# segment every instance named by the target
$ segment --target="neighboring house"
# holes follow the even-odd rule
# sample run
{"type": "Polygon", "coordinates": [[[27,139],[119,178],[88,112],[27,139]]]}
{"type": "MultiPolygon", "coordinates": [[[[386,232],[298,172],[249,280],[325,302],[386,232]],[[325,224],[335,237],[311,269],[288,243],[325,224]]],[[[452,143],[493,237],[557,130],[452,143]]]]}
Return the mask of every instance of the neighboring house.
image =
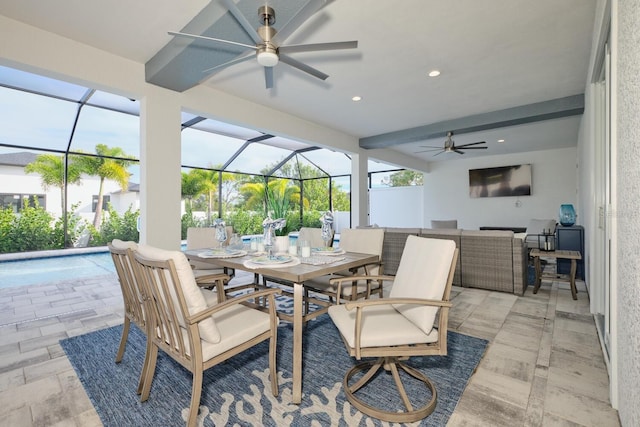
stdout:
{"type": "MultiPolygon", "coordinates": [[[[16,213],[21,209],[21,202],[26,196],[32,201],[33,195],[37,197],[40,205],[56,217],[60,217],[62,213],[61,206],[61,190],[56,187],[43,188],[40,175],[36,173],[26,173],[23,168],[36,159],[37,154],[30,152],[20,152],[16,153],[0,154],[0,208],[12,207],[16,213]]],[[[68,185],[68,207],[77,205],[75,212],[88,221],[93,221],[99,189],[99,177],[84,175],[80,185],[68,185]]],[[[139,209],[139,184],[130,183],[127,191],[122,191],[117,183],[107,180],[104,185],[104,209],[110,203],[119,214],[123,214],[131,205],[133,210],[139,209]]]]}

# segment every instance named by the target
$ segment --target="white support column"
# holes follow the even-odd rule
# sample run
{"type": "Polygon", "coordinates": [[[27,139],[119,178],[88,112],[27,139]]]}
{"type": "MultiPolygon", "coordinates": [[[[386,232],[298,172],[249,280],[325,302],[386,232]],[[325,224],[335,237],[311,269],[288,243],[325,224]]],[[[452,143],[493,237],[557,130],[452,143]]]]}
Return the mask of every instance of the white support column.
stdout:
{"type": "Polygon", "coordinates": [[[368,170],[368,155],[360,153],[358,154],[352,154],[351,177],[351,226],[354,228],[360,225],[369,225],[368,170]]]}
{"type": "Polygon", "coordinates": [[[179,94],[164,89],[150,90],[148,95],[141,100],[141,135],[140,168],[141,181],[140,186],[140,243],[147,244],[168,250],[179,250],[181,238],[180,209],[181,193],[181,110],[179,94]]]}

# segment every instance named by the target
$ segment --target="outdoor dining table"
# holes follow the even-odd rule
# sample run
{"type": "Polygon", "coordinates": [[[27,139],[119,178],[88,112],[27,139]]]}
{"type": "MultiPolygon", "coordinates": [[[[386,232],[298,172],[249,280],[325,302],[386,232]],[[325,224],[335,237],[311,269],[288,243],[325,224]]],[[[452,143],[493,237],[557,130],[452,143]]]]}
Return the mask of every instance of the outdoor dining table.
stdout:
{"type": "MultiPolygon", "coordinates": [[[[245,265],[245,261],[250,261],[254,258],[250,254],[239,257],[200,257],[204,250],[188,250],[184,252],[189,259],[211,263],[217,266],[247,271],[283,281],[290,282],[293,289],[293,315],[292,319],[293,327],[293,362],[292,373],[293,379],[292,402],[298,405],[301,401],[302,389],[303,330],[304,322],[315,316],[306,316],[303,312],[304,282],[316,278],[341,271],[348,270],[379,262],[378,255],[347,252],[336,257],[334,261],[317,265],[302,262],[294,266],[276,268],[268,267],[249,268],[245,265]]],[[[280,317],[289,320],[290,316],[279,314],[280,317]]]]}

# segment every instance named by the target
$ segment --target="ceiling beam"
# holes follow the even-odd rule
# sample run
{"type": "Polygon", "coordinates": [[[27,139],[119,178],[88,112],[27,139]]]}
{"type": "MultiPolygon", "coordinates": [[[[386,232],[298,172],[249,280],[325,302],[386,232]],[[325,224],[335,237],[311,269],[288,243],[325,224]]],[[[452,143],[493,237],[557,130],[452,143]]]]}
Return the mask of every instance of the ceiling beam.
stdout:
{"type": "Polygon", "coordinates": [[[584,94],[572,96],[485,113],[430,124],[413,128],[360,138],[359,144],[362,149],[375,149],[445,137],[448,131],[452,131],[457,135],[467,133],[518,125],[584,114],[584,94]]]}

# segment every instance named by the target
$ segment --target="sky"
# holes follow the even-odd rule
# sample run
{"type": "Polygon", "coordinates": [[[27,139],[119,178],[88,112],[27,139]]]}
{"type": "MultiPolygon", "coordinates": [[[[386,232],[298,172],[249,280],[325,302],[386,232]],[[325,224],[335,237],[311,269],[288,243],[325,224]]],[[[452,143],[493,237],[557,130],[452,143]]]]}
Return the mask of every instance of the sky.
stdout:
{"type": "MultiPolygon", "coordinates": [[[[30,93],[1,86],[22,87],[75,100],[81,99],[90,89],[64,82],[0,66],[0,143],[37,148],[65,150],[69,142],[79,103],[30,93]]],[[[86,104],[82,109],[74,132],[71,150],[94,153],[96,144],[104,144],[110,147],[121,147],[127,154],[139,158],[140,124],[138,115],[126,114],[86,104]]],[[[182,165],[204,168],[223,164],[244,144],[245,140],[188,128],[182,131],[182,165]]],[[[249,173],[259,173],[266,165],[275,164],[290,154],[290,150],[253,142],[229,167],[231,171],[239,170],[249,173]]],[[[350,160],[345,154],[322,149],[304,155],[331,175],[350,174],[350,160]]],[[[139,105],[137,101],[104,92],[96,91],[88,101],[102,106],[133,112],[139,111],[139,105]]],[[[370,161],[369,170],[389,170],[395,167],[370,161]]],[[[131,181],[140,183],[139,168],[133,167],[131,181]]],[[[374,174],[373,186],[379,186],[382,179],[386,174],[374,174]]],[[[15,152],[21,149],[0,147],[0,152],[15,152]]]]}

